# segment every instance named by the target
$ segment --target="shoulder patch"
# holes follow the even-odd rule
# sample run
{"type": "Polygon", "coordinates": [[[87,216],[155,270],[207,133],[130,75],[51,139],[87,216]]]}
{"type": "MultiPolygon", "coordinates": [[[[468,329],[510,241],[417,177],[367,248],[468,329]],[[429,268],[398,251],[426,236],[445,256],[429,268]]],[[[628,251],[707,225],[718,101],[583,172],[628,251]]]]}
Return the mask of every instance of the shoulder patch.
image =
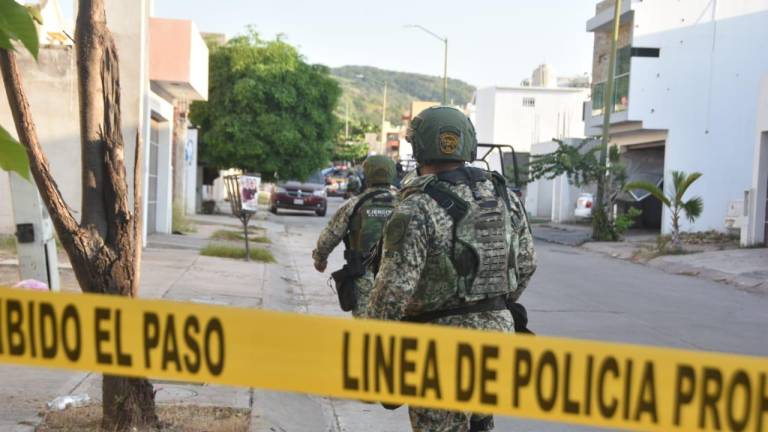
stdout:
{"type": "Polygon", "coordinates": [[[458,148],[460,139],[459,135],[452,131],[441,132],[439,136],[440,149],[443,154],[450,155],[454,154],[458,148]]]}
{"type": "Polygon", "coordinates": [[[405,213],[394,213],[386,225],[384,237],[384,247],[385,251],[398,251],[401,249],[412,215],[405,213]]]}

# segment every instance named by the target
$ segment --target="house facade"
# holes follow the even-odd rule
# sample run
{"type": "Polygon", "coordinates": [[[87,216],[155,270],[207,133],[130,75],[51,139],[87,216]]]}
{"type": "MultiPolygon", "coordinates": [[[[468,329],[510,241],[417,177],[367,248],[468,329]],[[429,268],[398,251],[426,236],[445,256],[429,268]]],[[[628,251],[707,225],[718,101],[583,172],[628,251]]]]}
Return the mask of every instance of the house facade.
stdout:
{"type": "MultiPolygon", "coordinates": [[[[761,245],[766,239],[768,197],[768,59],[759,41],[768,40],[768,2],[761,0],[728,1],[686,0],[671,2],[664,0],[625,0],[622,5],[614,97],[610,119],[610,142],[620,146],[631,180],[642,179],[668,187],[672,171],[700,172],[704,175],[689,190],[690,195],[701,195],[704,201],[704,213],[693,223],[685,221],[684,230],[731,230],[739,231],[742,245],[761,245]]],[[[587,135],[596,136],[602,133],[602,97],[607,79],[610,38],[614,13],[614,0],[608,0],[597,3],[595,15],[587,21],[587,31],[594,33],[594,47],[592,101],[585,105],[587,135]]],[[[671,225],[665,208],[659,215],[662,232],[669,233],[671,225]]]]}
{"type": "Polygon", "coordinates": [[[484,143],[512,145],[517,153],[529,154],[534,144],[557,138],[584,136],[583,106],[589,95],[589,88],[536,87],[512,87],[492,86],[478,89],[475,96],[474,119],[478,141],[484,143]]]}
{"type": "MultiPolygon", "coordinates": [[[[130,1],[106,0],[107,21],[115,40],[120,60],[121,105],[126,167],[128,183],[132,189],[135,145],[138,137],[145,145],[142,163],[145,236],[154,232],[171,233],[172,219],[174,107],[179,101],[185,102],[207,98],[208,53],[199,33],[191,21],[161,20],[151,18],[151,2],[147,0],[130,1]],[[150,52],[162,52],[170,63],[158,65],[157,55],[153,64],[150,52]],[[170,25],[174,31],[156,31],[170,25]]],[[[78,220],[81,206],[81,171],[76,62],[73,41],[67,36],[73,34],[71,23],[63,21],[58,1],[49,0],[43,12],[44,17],[50,17],[39,30],[41,41],[39,61],[35,62],[27,53],[18,55],[25,88],[29,98],[39,137],[63,196],[78,220]]],[[[9,174],[0,171],[0,233],[13,233],[15,229],[9,174]]],[[[0,124],[14,134],[15,129],[7,103],[0,103],[0,124]]],[[[6,101],[4,91],[0,89],[0,99],[6,101]]],[[[185,167],[183,163],[177,165],[180,171],[185,167]]]]}

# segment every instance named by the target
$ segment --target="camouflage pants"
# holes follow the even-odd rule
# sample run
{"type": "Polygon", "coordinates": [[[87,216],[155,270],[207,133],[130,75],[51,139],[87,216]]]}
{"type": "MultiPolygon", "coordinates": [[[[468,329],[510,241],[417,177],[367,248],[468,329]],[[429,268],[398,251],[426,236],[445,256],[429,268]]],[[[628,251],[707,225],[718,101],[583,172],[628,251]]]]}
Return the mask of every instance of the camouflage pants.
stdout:
{"type": "MultiPolygon", "coordinates": [[[[493,416],[464,412],[440,410],[409,407],[409,415],[413,432],[473,432],[490,431],[494,429],[493,416]]],[[[513,320],[508,310],[500,311],[479,313],[447,317],[437,320],[437,324],[468,328],[508,332],[513,331],[513,320]]]]}
{"type": "Polygon", "coordinates": [[[360,277],[355,280],[357,303],[356,307],[353,309],[352,314],[355,318],[364,318],[367,312],[367,308],[371,292],[373,288],[373,275],[369,272],[365,275],[360,277]]]}

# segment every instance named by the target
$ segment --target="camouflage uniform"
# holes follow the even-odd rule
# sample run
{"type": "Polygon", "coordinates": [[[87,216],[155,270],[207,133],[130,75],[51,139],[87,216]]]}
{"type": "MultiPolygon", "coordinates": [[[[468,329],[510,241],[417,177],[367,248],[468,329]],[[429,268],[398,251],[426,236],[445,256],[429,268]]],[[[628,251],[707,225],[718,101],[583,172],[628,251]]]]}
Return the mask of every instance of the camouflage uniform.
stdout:
{"type": "MultiPolygon", "coordinates": [[[[388,186],[375,186],[366,190],[365,194],[355,196],[344,202],[331,219],[328,224],[322,231],[317,241],[316,247],[312,253],[312,256],[315,262],[322,262],[327,261],[329,255],[343,239],[347,232],[351,220],[353,216],[353,210],[361,198],[374,191],[383,190],[395,195],[397,190],[388,186]]],[[[357,293],[357,306],[353,311],[353,316],[358,317],[363,315],[368,303],[370,291],[372,287],[372,278],[363,276],[355,279],[355,284],[358,288],[357,293]]]]}
{"type": "MultiPolygon", "coordinates": [[[[445,257],[451,254],[454,239],[453,220],[445,209],[427,194],[415,191],[420,183],[427,183],[434,180],[435,175],[411,177],[403,185],[399,202],[385,228],[381,261],[371,294],[367,313],[369,318],[398,321],[427,312],[454,309],[467,303],[455,293],[455,286],[440,283],[446,279],[445,257]]],[[[523,207],[514,195],[510,194],[511,208],[509,222],[512,228],[511,255],[517,261],[516,288],[508,297],[515,301],[525,289],[536,268],[533,241],[523,207]]],[[[470,423],[479,424],[485,423],[485,427],[472,430],[491,430],[493,426],[492,417],[469,413],[409,407],[409,412],[413,430],[419,432],[465,432],[470,430],[470,423]]],[[[511,332],[514,324],[509,310],[498,310],[437,318],[431,323],[468,328],[511,332]]],[[[439,180],[438,183],[468,202],[476,198],[468,184],[453,184],[439,180]]],[[[482,199],[492,199],[496,197],[493,181],[486,180],[476,183],[475,192],[482,199]]]]}

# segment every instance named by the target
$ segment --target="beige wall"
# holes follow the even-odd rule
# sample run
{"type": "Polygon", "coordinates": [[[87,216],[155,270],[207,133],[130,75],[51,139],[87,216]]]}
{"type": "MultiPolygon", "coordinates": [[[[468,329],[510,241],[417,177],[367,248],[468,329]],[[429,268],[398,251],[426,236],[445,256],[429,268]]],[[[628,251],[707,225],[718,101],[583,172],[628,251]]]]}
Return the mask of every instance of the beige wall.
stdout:
{"type": "MultiPolygon", "coordinates": [[[[41,46],[38,64],[27,54],[19,54],[23,83],[30,102],[40,141],[48,157],[53,174],[66,201],[73,210],[74,215],[79,219],[81,203],[80,152],[77,83],[73,46],[41,46]]],[[[148,86],[146,53],[147,49],[147,36],[146,31],[148,16],[147,0],[134,0],[129,2],[118,0],[106,0],[108,24],[116,41],[120,63],[121,102],[123,133],[125,144],[125,156],[129,185],[132,191],[134,151],[137,131],[143,130],[148,86]]],[[[0,171],[0,232],[13,232],[13,226],[7,174],[0,171]]],[[[0,124],[15,135],[15,130],[4,91],[0,88],[0,124]]]]}
{"type": "MultiPolygon", "coordinates": [[[[81,191],[80,186],[80,157],[77,88],[77,81],[74,64],[74,46],[56,46],[41,48],[37,64],[27,52],[19,52],[18,59],[22,75],[22,79],[35,121],[39,140],[50,161],[51,170],[65,199],[76,212],[75,216],[79,217],[81,191]]],[[[0,171],[0,232],[9,233],[14,232],[8,174],[0,171]]],[[[4,89],[0,86],[0,125],[16,137],[16,131],[4,89]]]]}

